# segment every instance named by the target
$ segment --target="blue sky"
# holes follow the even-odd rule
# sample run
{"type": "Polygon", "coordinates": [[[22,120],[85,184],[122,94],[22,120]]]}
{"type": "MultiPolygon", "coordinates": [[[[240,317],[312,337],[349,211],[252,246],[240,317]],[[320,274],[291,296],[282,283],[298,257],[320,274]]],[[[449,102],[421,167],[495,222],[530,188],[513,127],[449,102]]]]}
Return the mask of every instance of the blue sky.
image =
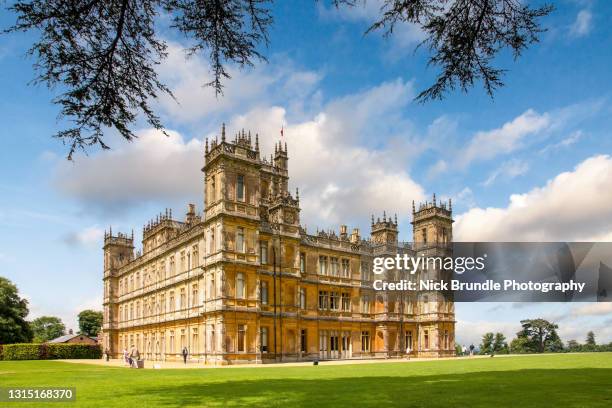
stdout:
{"type": "MultiPolygon", "coordinates": [[[[478,85],[466,95],[455,91],[444,100],[418,104],[411,99],[434,80],[437,69],[426,66],[427,50],[413,51],[423,34],[413,27],[402,27],[392,39],[362,34],[376,14],[376,1],[351,12],[329,9],[324,2],[278,2],[275,6],[270,48],[264,50],[270,61],[246,70],[233,69],[224,97],[216,99],[210,89],[201,87],[210,75],[204,58],[183,59],[182,38],[163,32],[170,45],[170,56],[159,72],[178,97],[180,106],[167,98],[154,102],[172,137],[164,138],[141,122],[134,126],[141,138],[129,145],[108,131],[111,152],[92,151],[67,164],[65,146],[50,136],[63,126],[51,101],[56,91],[26,84],[33,78],[32,61],[23,56],[33,37],[26,35],[0,36],[0,120],[3,136],[0,140],[0,274],[14,281],[30,300],[32,316],[59,315],[73,328],[78,310],[100,305],[102,266],[101,235],[107,226],[139,234],[143,223],[168,206],[181,215],[188,201],[201,205],[202,139],[216,134],[223,121],[232,133],[243,127],[259,133],[265,150],[269,152],[284,125],[290,160],[291,188],[299,187],[302,198],[302,223],[311,231],[346,223],[368,232],[369,213],[398,212],[403,239],[410,240],[410,202],[429,198],[433,192],[454,200],[456,238],[464,240],[612,240],[612,139],[609,135],[612,119],[612,90],[609,73],[612,60],[612,3],[603,1],[555,1],[557,10],[543,21],[548,30],[517,62],[502,54],[497,63],[508,70],[503,87],[492,101],[478,85]]],[[[612,309],[605,305],[497,304],[457,306],[458,341],[475,343],[480,332],[499,329],[511,336],[522,318],[540,316],[558,320],[564,340],[584,338],[587,330],[593,329],[601,340],[612,341],[612,309]]],[[[12,22],[13,16],[2,10],[0,23],[4,28],[12,22]]]]}

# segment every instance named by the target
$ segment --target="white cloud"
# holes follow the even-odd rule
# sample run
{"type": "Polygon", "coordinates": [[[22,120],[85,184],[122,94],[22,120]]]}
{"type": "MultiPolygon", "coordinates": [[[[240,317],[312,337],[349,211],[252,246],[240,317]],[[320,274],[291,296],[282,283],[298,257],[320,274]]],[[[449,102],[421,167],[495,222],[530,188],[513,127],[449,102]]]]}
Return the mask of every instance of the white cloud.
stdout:
{"type": "Polygon", "coordinates": [[[201,189],[202,175],[199,170],[203,164],[203,150],[202,141],[193,139],[186,142],[178,132],[168,131],[168,137],[156,130],[149,129],[137,132],[139,137],[132,143],[123,145],[115,150],[103,151],[96,155],[78,159],[74,162],[67,162],[63,160],[59,162],[55,178],[55,184],[59,191],[86,204],[88,208],[119,210],[124,206],[159,200],[172,200],[178,197],[197,197],[201,189]]]}
{"type": "Polygon", "coordinates": [[[71,246],[81,246],[85,247],[98,249],[102,246],[103,242],[103,238],[104,230],[96,226],[91,226],[77,232],[72,232],[68,234],[64,237],[64,242],[71,246]]]}
{"type": "Polygon", "coordinates": [[[517,159],[511,159],[503,164],[492,172],[486,180],[482,184],[485,186],[489,186],[493,184],[498,178],[511,179],[526,174],[529,169],[529,164],[523,160],[517,159]]]}
{"type": "Polygon", "coordinates": [[[612,316],[612,302],[603,302],[599,303],[592,303],[586,304],[577,308],[572,311],[571,315],[575,317],[594,316],[603,315],[607,315],[612,316]]]}
{"type": "Polygon", "coordinates": [[[571,146],[578,142],[585,134],[580,130],[578,130],[573,132],[567,137],[556,143],[547,146],[540,150],[540,153],[544,154],[571,146]]]}
{"type": "Polygon", "coordinates": [[[557,240],[578,241],[588,241],[612,233],[612,208],[609,204],[612,200],[612,157],[605,155],[590,157],[578,165],[573,171],[561,173],[551,180],[546,185],[523,194],[515,194],[511,196],[508,206],[504,208],[474,208],[458,216],[455,223],[454,236],[457,241],[553,241],[557,240]]]}
{"type": "Polygon", "coordinates": [[[522,147],[527,137],[532,136],[547,129],[551,124],[549,113],[540,114],[531,109],[525,112],[511,121],[506,123],[502,127],[487,131],[482,131],[477,133],[472,139],[468,146],[457,154],[458,165],[463,168],[475,161],[489,160],[497,156],[510,153],[522,147]]]}
{"type": "Polygon", "coordinates": [[[574,22],[570,28],[570,34],[574,37],[581,37],[585,36],[591,32],[592,26],[592,18],[593,16],[591,11],[587,9],[584,9],[579,11],[574,22]]]}

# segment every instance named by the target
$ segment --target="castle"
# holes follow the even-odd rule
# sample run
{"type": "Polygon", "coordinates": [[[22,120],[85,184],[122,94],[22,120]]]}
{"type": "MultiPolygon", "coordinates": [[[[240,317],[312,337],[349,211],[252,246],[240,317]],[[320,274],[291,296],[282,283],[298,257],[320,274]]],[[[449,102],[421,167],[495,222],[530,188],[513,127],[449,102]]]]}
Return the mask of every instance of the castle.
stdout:
{"type": "Polygon", "coordinates": [[[248,362],[277,362],[320,359],[395,358],[410,354],[416,357],[454,356],[454,303],[435,292],[420,292],[416,294],[379,292],[373,289],[372,263],[375,256],[393,256],[399,251],[429,256],[447,253],[452,237],[452,203],[425,202],[417,208],[413,205],[413,244],[399,244],[397,217],[372,218],[370,238],[364,239],[357,228],[350,230],[344,224],[336,232],[320,232],[311,236],[300,226],[300,192],[289,193],[288,148],[278,143],[270,160],[260,155],[258,135],[253,146],[251,135],[242,131],[231,141],[227,140],[223,125],[220,140],[206,141],[204,172],[205,203],[203,213],[198,215],[194,204],[189,204],[184,220],[177,220],[168,209],[143,228],[142,253],[134,252],[134,235],[104,233],[104,299],[103,346],[117,359],[123,349],[135,345],[147,360],[179,360],[184,346],[189,350],[189,358],[205,364],[234,364],[248,362]]]}

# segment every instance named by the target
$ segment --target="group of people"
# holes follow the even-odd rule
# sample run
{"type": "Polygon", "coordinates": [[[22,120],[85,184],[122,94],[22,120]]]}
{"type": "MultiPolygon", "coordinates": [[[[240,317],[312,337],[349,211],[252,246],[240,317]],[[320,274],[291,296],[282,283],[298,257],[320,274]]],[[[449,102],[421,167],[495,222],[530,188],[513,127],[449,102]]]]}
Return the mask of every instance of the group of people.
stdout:
{"type": "MultiPolygon", "coordinates": [[[[137,362],[140,360],[140,354],[138,349],[133,344],[129,353],[128,350],[124,348],[123,353],[123,358],[126,365],[134,368],[138,368],[137,362]]],[[[189,354],[187,347],[183,347],[181,355],[182,354],[183,359],[185,365],[189,354]]]]}
{"type": "Polygon", "coordinates": [[[126,364],[130,367],[134,368],[138,368],[137,362],[140,360],[140,354],[138,349],[133,345],[132,344],[131,350],[128,352],[127,348],[123,350],[123,357],[126,364]]]}

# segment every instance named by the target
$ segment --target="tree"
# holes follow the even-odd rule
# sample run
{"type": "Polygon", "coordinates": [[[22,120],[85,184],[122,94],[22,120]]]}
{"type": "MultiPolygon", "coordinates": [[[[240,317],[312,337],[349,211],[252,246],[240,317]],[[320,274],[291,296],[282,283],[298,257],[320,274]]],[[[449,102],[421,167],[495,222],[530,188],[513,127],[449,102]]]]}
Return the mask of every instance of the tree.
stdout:
{"type": "Polygon", "coordinates": [[[61,336],[65,334],[65,326],[59,318],[51,316],[42,316],[32,321],[30,324],[34,337],[34,342],[41,343],[61,336]]]}
{"type": "Polygon", "coordinates": [[[510,352],[516,354],[521,354],[528,353],[532,352],[531,347],[530,341],[526,337],[522,337],[518,336],[512,340],[510,344],[510,352]]]}
{"type": "Polygon", "coordinates": [[[0,344],[4,344],[30,342],[32,338],[32,332],[28,323],[25,319],[29,313],[27,300],[20,297],[16,286],[9,280],[0,276],[0,344]]]}
{"type": "Polygon", "coordinates": [[[503,352],[507,353],[508,345],[507,345],[505,336],[501,333],[497,332],[494,339],[493,346],[493,351],[496,352],[503,352]]]}
{"type": "Polygon", "coordinates": [[[100,331],[102,325],[103,319],[103,313],[98,311],[90,310],[84,310],[78,314],[79,333],[92,337],[97,336],[100,331]]]}
{"type": "Polygon", "coordinates": [[[587,346],[596,346],[595,336],[593,331],[589,331],[587,334],[586,340],[585,342],[587,346]]]}
{"type": "Polygon", "coordinates": [[[541,353],[545,351],[557,351],[562,348],[562,343],[556,331],[559,326],[544,319],[539,318],[535,319],[522,320],[521,324],[523,328],[516,336],[527,339],[527,341],[523,344],[529,351],[541,353]]]}
{"type": "Polygon", "coordinates": [[[576,340],[569,340],[567,343],[567,349],[570,351],[579,351],[581,346],[580,345],[576,340]]]}
{"type": "Polygon", "coordinates": [[[480,354],[487,354],[493,352],[494,333],[490,332],[483,334],[482,341],[480,347],[480,354]]]}
{"type": "MultiPolygon", "coordinates": [[[[268,30],[273,21],[270,7],[273,0],[236,0],[214,1],[180,0],[18,0],[8,7],[17,15],[16,23],[4,32],[29,31],[39,36],[27,53],[35,58],[34,66],[37,72],[34,82],[61,89],[61,93],[53,101],[61,107],[60,113],[71,120],[73,125],[54,135],[69,145],[68,159],[72,158],[75,151],[97,145],[106,150],[103,134],[106,128],[113,128],[128,141],[135,137],[131,128],[140,113],[152,127],[163,130],[163,126],[150,103],[161,94],[172,95],[171,90],[159,79],[155,68],[167,55],[167,43],[159,37],[157,30],[170,28],[185,36],[190,44],[186,55],[206,53],[214,79],[207,84],[213,87],[218,96],[223,91],[223,80],[231,78],[226,65],[251,66],[257,60],[266,60],[260,50],[262,45],[268,45],[268,30]]],[[[366,32],[381,30],[390,37],[399,24],[414,24],[427,35],[422,45],[430,51],[429,65],[440,67],[441,71],[433,85],[420,93],[418,100],[441,99],[449,91],[459,88],[465,92],[480,80],[490,96],[502,83],[504,70],[493,65],[494,58],[504,50],[509,50],[515,59],[544,32],[539,20],[553,11],[550,5],[534,8],[520,0],[384,0],[378,18],[366,32]]],[[[335,7],[356,7],[360,0],[330,0],[335,7]]]]}

